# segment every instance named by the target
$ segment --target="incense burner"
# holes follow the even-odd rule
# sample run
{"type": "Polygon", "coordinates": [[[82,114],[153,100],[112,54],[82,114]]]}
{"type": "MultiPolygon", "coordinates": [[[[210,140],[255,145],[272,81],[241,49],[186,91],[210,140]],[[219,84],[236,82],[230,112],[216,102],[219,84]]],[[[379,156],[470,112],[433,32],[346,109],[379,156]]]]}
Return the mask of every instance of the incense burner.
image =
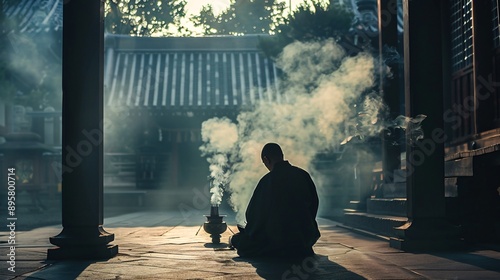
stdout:
{"type": "Polygon", "coordinates": [[[221,243],[220,242],[221,234],[225,232],[227,228],[227,224],[226,223],[223,219],[226,215],[219,215],[219,207],[216,205],[212,205],[211,208],[210,215],[204,215],[207,219],[203,226],[204,230],[208,233],[209,233],[212,239],[212,243],[217,244],[221,243]]]}

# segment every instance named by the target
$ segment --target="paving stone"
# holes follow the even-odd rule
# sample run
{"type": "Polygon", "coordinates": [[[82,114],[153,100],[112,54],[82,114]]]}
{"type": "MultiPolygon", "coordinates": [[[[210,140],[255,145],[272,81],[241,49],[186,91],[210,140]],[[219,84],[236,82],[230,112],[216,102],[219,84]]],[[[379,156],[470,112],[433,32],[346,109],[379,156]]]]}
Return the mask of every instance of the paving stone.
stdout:
{"type": "MultiPolygon", "coordinates": [[[[47,249],[53,247],[48,241],[49,237],[56,235],[62,230],[60,226],[43,227],[16,233],[20,243],[16,249],[16,272],[12,273],[5,268],[6,255],[0,256],[1,265],[0,279],[74,279],[281,279],[475,279],[500,279],[500,252],[486,249],[430,254],[418,254],[406,253],[389,247],[388,241],[352,232],[330,220],[318,219],[322,236],[315,246],[316,257],[298,261],[240,258],[235,251],[227,248],[227,239],[233,233],[229,230],[222,234],[222,244],[212,244],[210,236],[202,228],[205,219],[202,212],[183,217],[177,212],[143,212],[131,213],[105,219],[105,230],[115,234],[114,244],[119,245],[119,255],[106,261],[45,261],[47,249]]],[[[230,230],[237,231],[235,224],[229,224],[230,230]]],[[[229,216],[225,221],[230,221],[234,218],[229,216]]],[[[7,244],[0,244],[3,248],[7,244]]],[[[4,232],[0,236],[6,236],[4,232]]]]}

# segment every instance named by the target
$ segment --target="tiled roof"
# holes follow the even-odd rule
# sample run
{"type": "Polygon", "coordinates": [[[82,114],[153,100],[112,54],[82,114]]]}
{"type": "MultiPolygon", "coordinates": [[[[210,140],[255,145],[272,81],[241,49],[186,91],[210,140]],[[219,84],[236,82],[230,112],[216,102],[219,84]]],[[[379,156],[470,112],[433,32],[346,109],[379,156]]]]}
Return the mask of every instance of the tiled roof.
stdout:
{"type": "Polygon", "coordinates": [[[62,0],[18,0],[15,4],[7,5],[8,1],[4,3],[3,8],[6,16],[9,18],[18,20],[17,31],[22,32],[34,33],[52,31],[62,30],[63,21],[62,19],[63,11],[62,0]]]}
{"type": "Polygon", "coordinates": [[[106,53],[105,77],[107,100],[107,105],[123,105],[135,107],[152,107],[170,110],[187,110],[208,108],[219,109],[231,107],[235,108],[252,105],[259,100],[272,101],[279,100],[278,70],[273,62],[257,50],[258,36],[177,38],[153,38],[114,36],[106,53]]]}

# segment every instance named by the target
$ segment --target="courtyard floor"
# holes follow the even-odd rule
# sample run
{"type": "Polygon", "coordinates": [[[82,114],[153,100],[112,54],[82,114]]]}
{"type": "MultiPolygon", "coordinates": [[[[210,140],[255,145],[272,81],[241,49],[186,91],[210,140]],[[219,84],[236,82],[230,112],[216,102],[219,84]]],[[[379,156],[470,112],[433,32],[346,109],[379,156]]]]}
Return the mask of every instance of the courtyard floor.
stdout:
{"type": "MultiPolygon", "coordinates": [[[[200,211],[191,211],[183,214],[178,211],[143,211],[123,214],[105,219],[104,227],[107,231],[116,234],[114,244],[119,245],[119,252],[116,257],[103,261],[46,261],[47,248],[55,248],[49,242],[49,237],[56,235],[61,231],[61,226],[45,226],[26,231],[16,232],[16,257],[15,272],[9,271],[6,253],[1,254],[0,279],[186,279],[500,279],[500,252],[493,246],[478,246],[460,251],[432,253],[407,253],[391,248],[383,237],[364,234],[327,219],[318,219],[322,236],[314,247],[317,256],[297,262],[263,259],[250,260],[238,257],[235,251],[227,248],[227,240],[232,231],[236,231],[234,216],[225,217],[230,228],[223,234],[221,245],[212,245],[210,236],[203,230],[202,225],[205,220],[204,213],[200,211]]],[[[8,252],[8,245],[4,241],[0,245],[2,252],[8,252]]],[[[7,239],[7,231],[1,231],[0,236],[2,241],[7,239]]]]}

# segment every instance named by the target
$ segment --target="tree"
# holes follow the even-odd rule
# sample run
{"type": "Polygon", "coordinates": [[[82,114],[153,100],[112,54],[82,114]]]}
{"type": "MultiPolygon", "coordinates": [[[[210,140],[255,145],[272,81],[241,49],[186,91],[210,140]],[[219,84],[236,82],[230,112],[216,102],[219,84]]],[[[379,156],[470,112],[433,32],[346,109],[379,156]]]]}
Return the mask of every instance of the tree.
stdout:
{"type": "Polygon", "coordinates": [[[286,18],[284,22],[277,26],[275,30],[275,36],[262,38],[260,42],[260,48],[268,55],[275,58],[283,49],[287,45],[295,41],[317,41],[332,38],[341,44],[349,40],[348,35],[352,26],[353,18],[353,13],[344,7],[336,4],[323,4],[317,0],[313,0],[303,4],[286,18]]]}
{"type": "Polygon", "coordinates": [[[176,32],[181,32],[184,28],[180,23],[181,18],[185,17],[186,13],[185,8],[186,4],[186,0],[153,1],[147,0],[106,0],[106,16],[105,24],[107,32],[117,34],[130,34],[140,36],[163,36],[170,35],[176,32]]]}
{"type": "Polygon", "coordinates": [[[7,18],[4,12],[6,7],[15,2],[13,1],[0,0],[0,88],[2,89],[0,92],[0,99],[5,102],[5,101],[10,102],[13,98],[15,93],[15,89],[13,84],[11,81],[9,73],[9,50],[11,49],[9,45],[10,43],[8,38],[8,34],[12,27],[13,27],[13,23],[11,19],[7,18]]]}
{"type": "Polygon", "coordinates": [[[49,106],[60,108],[61,104],[61,61],[60,48],[62,34],[60,30],[56,31],[52,30],[36,32],[23,32],[23,22],[27,19],[9,15],[4,12],[13,6],[19,5],[18,1],[12,0],[0,0],[0,89],[0,100],[10,103],[27,106],[39,109],[49,106]]]}
{"type": "Polygon", "coordinates": [[[205,35],[212,35],[216,34],[221,35],[262,34],[273,34],[276,28],[279,24],[284,22],[284,18],[283,13],[286,7],[284,2],[273,0],[231,0],[230,6],[219,15],[215,15],[211,5],[204,6],[198,15],[192,17],[191,19],[196,27],[201,27],[205,35]]]}

